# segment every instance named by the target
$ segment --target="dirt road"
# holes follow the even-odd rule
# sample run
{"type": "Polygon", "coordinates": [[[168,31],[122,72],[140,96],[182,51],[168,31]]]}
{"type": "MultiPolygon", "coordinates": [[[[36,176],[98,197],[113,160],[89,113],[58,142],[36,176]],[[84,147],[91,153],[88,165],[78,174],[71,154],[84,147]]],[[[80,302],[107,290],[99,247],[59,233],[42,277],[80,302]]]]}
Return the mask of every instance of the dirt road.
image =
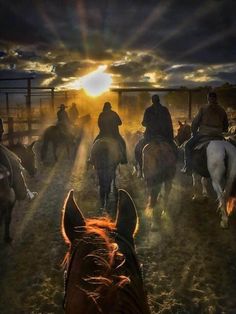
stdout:
{"type": "MultiPolygon", "coordinates": [[[[139,258],[143,265],[144,275],[152,313],[219,313],[232,314],[236,313],[236,220],[234,215],[230,220],[230,230],[220,230],[219,221],[215,202],[212,198],[208,203],[191,203],[191,179],[177,173],[169,200],[169,206],[158,220],[156,231],[151,231],[150,220],[145,213],[146,194],[144,182],[132,176],[130,166],[121,166],[118,175],[118,186],[127,189],[134,199],[137,206],[140,218],[140,227],[136,241],[139,258]]],[[[85,165],[87,146],[81,145],[75,164],[68,160],[59,162],[54,167],[40,168],[40,176],[37,180],[31,179],[29,183],[31,187],[39,192],[38,198],[31,203],[23,202],[15,207],[11,229],[14,240],[11,246],[5,246],[1,240],[0,244],[0,314],[37,314],[62,313],[63,284],[63,274],[60,266],[66,249],[60,233],[60,216],[64,198],[70,188],[74,188],[77,201],[86,216],[98,215],[99,202],[95,175],[92,169],[87,171],[85,165]]]]}

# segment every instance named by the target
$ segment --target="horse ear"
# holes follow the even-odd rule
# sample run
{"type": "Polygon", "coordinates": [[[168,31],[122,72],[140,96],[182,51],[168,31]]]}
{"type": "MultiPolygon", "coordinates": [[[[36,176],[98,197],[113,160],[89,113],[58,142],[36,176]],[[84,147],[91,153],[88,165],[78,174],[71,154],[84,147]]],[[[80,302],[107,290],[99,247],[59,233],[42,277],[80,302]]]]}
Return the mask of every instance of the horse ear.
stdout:
{"type": "Polygon", "coordinates": [[[136,230],[138,220],[136,208],[134,203],[130,195],[124,190],[120,189],[119,191],[118,200],[117,214],[116,221],[116,228],[118,233],[123,235],[127,238],[129,239],[133,239],[134,234],[136,230]]]}
{"type": "Polygon", "coordinates": [[[78,228],[85,227],[86,223],[85,224],[85,219],[81,211],[77,205],[74,199],[74,192],[72,189],[68,194],[64,204],[64,208],[62,218],[62,232],[66,240],[66,237],[71,243],[76,238],[78,238],[78,228]]]}

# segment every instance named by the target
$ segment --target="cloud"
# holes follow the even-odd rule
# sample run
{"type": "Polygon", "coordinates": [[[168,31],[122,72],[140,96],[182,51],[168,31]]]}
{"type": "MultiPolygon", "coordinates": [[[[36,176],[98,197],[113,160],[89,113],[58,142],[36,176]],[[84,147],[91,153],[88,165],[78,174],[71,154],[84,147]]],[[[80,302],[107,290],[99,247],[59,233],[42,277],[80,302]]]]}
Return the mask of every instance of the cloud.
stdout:
{"type": "Polygon", "coordinates": [[[0,35],[0,56],[1,62],[0,71],[6,71],[14,65],[15,73],[21,73],[30,74],[30,70],[38,75],[42,72],[51,77],[53,84],[59,84],[65,79],[81,76],[103,64],[107,64],[109,69],[114,75],[115,81],[128,82],[149,82],[154,80],[158,83],[171,85],[194,84],[205,78],[208,84],[226,81],[235,82],[233,69],[229,70],[210,68],[217,65],[226,67],[230,64],[236,64],[236,21],[235,16],[236,2],[232,0],[209,0],[202,2],[169,0],[161,1],[97,1],[93,0],[83,1],[66,1],[61,0],[41,1],[34,1],[0,0],[0,18],[1,22],[0,35]],[[204,75],[196,71],[204,69],[204,75]]]}

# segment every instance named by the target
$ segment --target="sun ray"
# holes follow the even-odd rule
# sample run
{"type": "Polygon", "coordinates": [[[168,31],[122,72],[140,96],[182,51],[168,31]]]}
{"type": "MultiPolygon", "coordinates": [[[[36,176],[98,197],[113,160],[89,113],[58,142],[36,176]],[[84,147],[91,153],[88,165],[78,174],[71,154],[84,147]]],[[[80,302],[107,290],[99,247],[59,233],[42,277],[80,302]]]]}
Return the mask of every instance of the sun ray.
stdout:
{"type": "Polygon", "coordinates": [[[146,19],[141,25],[134,35],[127,41],[123,44],[123,48],[127,48],[129,47],[139,39],[151,26],[153,24],[166,12],[172,2],[172,0],[170,1],[166,1],[165,4],[162,3],[157,6],[153,11],[146,19]]]}
{"type": "Polygon", "coordinates": [[[80,0],[82,1],[78,1],[77,6],[77,11],[79,20],[78,25],[81,35],[81,37],[83,41],[83,45],[85,57],[85,59],[88,59],[88,40],[87,42],[88,34],[87,17],[84,1],[80,0]]]}
{"type": "Polygon", "coordinates": [[[155,45],[151,48],[154,49],[158,48],[161,45],[185,30],[186,28],[192,24],[197,22],[197,20],[201,19],[208,14],[210,13],[208,12],[216,11],[222,3],[221,2],[215,3],[217,2],[212,2],[209,6],[209,4],[207,1],[204,6],[202,5],[188,18],[184,20],[184,22],[177,27],[171,29],[170,33],[162,39],[155,45]]]}

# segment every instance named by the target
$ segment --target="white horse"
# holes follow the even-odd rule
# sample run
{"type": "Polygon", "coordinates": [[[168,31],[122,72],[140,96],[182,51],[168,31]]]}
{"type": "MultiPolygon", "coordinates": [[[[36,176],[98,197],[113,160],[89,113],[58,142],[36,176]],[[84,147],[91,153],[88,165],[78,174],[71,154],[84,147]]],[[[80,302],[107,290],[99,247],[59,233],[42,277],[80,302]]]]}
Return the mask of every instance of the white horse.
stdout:
{"type": "MultiPolygon", "coordinates": [[[[207,166],[210,176],[213,188],[217,195],[218,207],[220,211],[221,216],[221,220],[220,224],[222,228],[228,228],[228,217],[230,213],[233,209],[236,204],[236,147],[230,143],[226,141],[218,140],[212,140],[208,145],[206,150],[207,160],[207,166]]],[[[204,197],[207,197],[206,178],[202,177],[201,179],[202,187],[202,193],[204,197]]],[[[196,184],[196,171],[193,175],[193,185],[195,193],[194,194],[193,199],[197,199],[196,184]]]]}

